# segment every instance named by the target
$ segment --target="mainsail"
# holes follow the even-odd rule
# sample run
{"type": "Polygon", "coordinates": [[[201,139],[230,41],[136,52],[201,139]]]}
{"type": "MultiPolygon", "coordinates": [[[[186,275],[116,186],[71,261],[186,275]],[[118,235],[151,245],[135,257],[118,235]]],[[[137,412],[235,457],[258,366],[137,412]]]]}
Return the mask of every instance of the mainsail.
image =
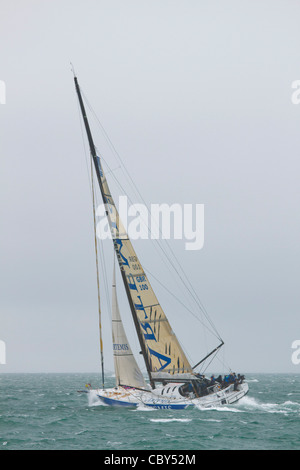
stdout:
{"type": "Polygon", "coordinates": [[[195,378],[192,368],[182,348],[179,343],[161,306],[158,301],[147,276],[124,229],[109,188],[101,163],[100,159],[97,155],[86,114],[77,79],[74,77],[77,92],[86,130],[95,169],[103,201],[105,205],[114,245],[122,277],[130,307],[150,381],[154,388],[154,381],[190,380],[195,378]]]}
{"type": "Polygon", "coordinates": [[[94,160],[100,178],[99,182],[103,192],[107,215],[110,225],[115,250],[134,320],[148,372],[152,381],[157,380],[166,380],[175,379],[179,375],[181,379],[186,378],[191,378],[192,368],[174,333],[162,308],[158,301],[147,276],[144,271],[121,221],[107,183],[98,155],[94,160]]]}
{"type": "Polygon", "coordinates": [[[147,387],[145,380],[132,352],[125,332],[119,309],[117,297],[115,271],[115,267],[114,265],[112,289],[112,328],[113,348],[114,364],[116,379],[116,386],[122,385],[133,386],[131,387],[146,389],[147,387]]]}

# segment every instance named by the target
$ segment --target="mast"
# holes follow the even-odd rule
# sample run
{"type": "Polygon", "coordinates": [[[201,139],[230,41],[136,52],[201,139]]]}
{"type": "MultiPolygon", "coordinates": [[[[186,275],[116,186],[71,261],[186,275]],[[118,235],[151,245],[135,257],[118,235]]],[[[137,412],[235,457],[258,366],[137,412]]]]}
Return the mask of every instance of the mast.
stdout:
{"type": "MultiPolygon", "coordinates": [[[[99,158],[97,154],[86,113],[84,104],[82,98],[80,89],[77,78],[73,70],[75,86],[85,127],[89,144],[90,150],[96,173],[99,184],[101,195],[105,205],[107,201],[104,191],[101,176],[101,169],[98,163],[99,158]]],[[[121,273],[127,296],[132,314],[136,329],[143,356],[145,360],[146,367],[150,381],[152,387],[154,388],[154,383],[151,378],[151,373],[150,366],[149,362],[147,358],[147,353],[139,331],[140,330],[137,319],[135,314],[135,310],[126,280],[125,276],[125,272],[121,269],[121,273]]],[[[101,344],[101,363],[103,363],[103,347],[101,344]]],[[[104,375],[103,368],[101,373],[104,375]]],[[[115,248],[117,253],[116,246],[115,248]]],[[[108,216],[108,210],[107,213],[108,216]]]]}
{"type": "MultiPolygon", "coordinates": [[[[93,216],[94,230],[95,252],[96,262],[97,284],[98,302],[99,322],[100,344],[101,371],[102,379],[102,387],[104,390],[104,356],[102,334],[101,307],[100,296],[99,274],[98,257],[97,243],[96,230],[95,205],[95,197],[94,182],[92,166],[91,167],[92,195],[93,201],[93,216]]],[[[80,106],[84,121],[89,143],[90,148],[91,156],[93,160],[96,155],[96,151],[95,147],[89,126],[86,114],[81,95],[77,79],[74,72],[73,67],[74,80],[76,89],[78,96],[80,106]]]]}

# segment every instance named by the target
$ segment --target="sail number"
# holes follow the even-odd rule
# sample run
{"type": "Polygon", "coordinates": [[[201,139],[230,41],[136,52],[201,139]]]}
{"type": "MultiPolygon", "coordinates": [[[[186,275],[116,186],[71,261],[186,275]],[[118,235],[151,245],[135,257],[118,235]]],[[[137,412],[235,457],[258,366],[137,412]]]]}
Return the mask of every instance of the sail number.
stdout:
{"type": "Polygon", "coordinates": [[[138,261],[138,258],[135,256],[129,256],[128,258],[131,264],[132,269],[135,270],[141,270],[141,267],[138,261]]]}
{"type": "Polygon", "coordinates": [[[132,264],[132,269],[135,270],[141,270],[141,268],[139,264],[132,264]]]}
{"type": "Polygon", "coordinates": [[[145,276],[138,276],[137,275],[136,280],[139,284],[139,288],[142,290],[148,290],[148,285],[144,282],[146,282],[146,280],[145,276]]]}
{"type": "Polygon", "coordinates": [[[139,286],[141,290],[148,290],[148,285],[147,284],[143,284],[139,286]]]}

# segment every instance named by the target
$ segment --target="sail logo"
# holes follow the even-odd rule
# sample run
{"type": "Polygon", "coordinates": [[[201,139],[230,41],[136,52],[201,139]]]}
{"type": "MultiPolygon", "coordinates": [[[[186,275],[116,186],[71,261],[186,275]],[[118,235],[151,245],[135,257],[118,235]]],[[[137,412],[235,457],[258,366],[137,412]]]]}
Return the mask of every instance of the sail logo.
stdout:
{"type": "Polygon", "coordinates": [[[292,344],[291,348],[295,350],[292,355],[291,359],[293,364],[295,365],[299,365],[300,363],[300,340],[295,340],[292,344]]]}
{"type": "Polygon", "coordinates": [[[170,205],[165,203],[159,204],[151,204],[150,211],[146,205],[142,204],[136,204],[128,205],[128,201],[127,196],[119,196],[119,215],[114,205],[108,198],[106,204],[100,204],[96,210],[96,214],[100,219],[97,225],[97,237],[100,239],[127,239],[128,237],[132,240],[143,239],[150,239],[154,240],[163,239],[185,240],[185,250],[199,250],[203,248],[204,244],[204,204],[184,204],[174,203],[170,205]],[[109,212],[109,220],[106,218],[109,212]]]}
{"type": "Polygon", "coordinates": [[[113,346],[113,350],[116,351],[128,351],[129,349],[128,344],[122,344],[114,343],[113,346]]]}
{"type": "Polygon", "coordinates": [[[6,363],[6,345],[4,341],[0,340],[0,365],[5,365],[6,363]]]}
{"type": "Polygon", "coordinates": [[[4,81],[2,80],[0,80],[0,104],[6,104],[6,85],[4,81]]]}

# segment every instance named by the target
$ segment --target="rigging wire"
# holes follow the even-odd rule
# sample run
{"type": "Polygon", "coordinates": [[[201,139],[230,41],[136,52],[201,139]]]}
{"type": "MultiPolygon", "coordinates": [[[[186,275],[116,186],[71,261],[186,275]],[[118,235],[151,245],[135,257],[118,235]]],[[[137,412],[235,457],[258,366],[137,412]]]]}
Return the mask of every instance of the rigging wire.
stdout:
{"type": "MultiPolygon", "coordinates": [[[[195,290],[183,269],[180,263],[173,250],[169,244],[166,239],[166,245],[170,251],[173,259],[175,260],[181,272],[181,274],[162,246],[159,240],[156,239],[157,244],[162,251],[167,260],[168,261],[191,296],[201,312],[202,312],[211,327],[214,331],[217,338],[222,341],[221,337],[198,296],[195,290]]],[[[85,100],[91,112],[96,120],[102,131],[113,152],[118,159],[123,169],[124,173],[129,181],[131,186],[136,192],[146,207],[148,207],[135,183],[130,174],[126,168],[119,154],[115,148],[102,124],[89,102],[85,94],[82,92],[85,100]]],[[[162,234],[160,227],[158,226],[160,234],[162,234]]],[[[119,184],[126,195],[126,193],[122,187],[119,182],[119,184]]],[[[112,174],[115,180],[116,180],[115,176],[112,172],[112,174]]],[[[110,166],[105,162],[108,167],[110,166]]],[[[150,229],[148,228],[148,229],[150,233],[150,229]]]]}
{"type": "MultiPolygon", "coordinates": [[[[183,269],[173,250],[166,240],[166,245],[171,253],[172,259],[176,261],[178,268],[170,258],[165,250],[157,239],[155,239],[159,248],[161,249],[166,259],[172,267],[181,281],[183,286],[184,286],[198,307],[201,314],[203,314],[214,332],[209,329],[192,311],[161,283],[156,279],[159,283],[201,323],[209,331],[220,340],[222,341],[220,336],[215,326],[209,316],[204,306],[198,296],[195,290],[183,269]]],[[[93,110],[86,97],[85,100],[101,128],[113,152],[117,157],[125,174],[130,182],[131,186],[135,190],[146,207],[148,207],[131,176],[127,170],[121,158],[109,138],[104,128],[93,110]]],[[[102,258],[103,262],[101,264],[106,284],[106,291],[108,291],[105,264],[105,260],[102,243],[101,245],[102,258]]],[[[95,213],[95,199],[94,184],[92,179],[93,195],[94,219],[95,236],[96,236],[95,213]]],[[[118,185],[124,192],[126,194],[120,183],[114,174],[114,170],[110,170],[109,173],[111,173],[118,185]]],[[[205,369],[206,370],[217,354],[217,351],[205,369]]],[[[101,349],[103,349],[102,340],[102,333],[100,330],[101,340],[101,349]]],[[[163,234],[159,226],[158,227],[161,235],[163,234]]],[[[103,157],[101,157],[107,166],[109,168],[103,157]]],[[[99,284],[99,273],[97,273],[98,281],[99,284]]],[[[149,234],[151,234],[151,232],[148,227],[149,234]]],[[[107,295],[107,300],[109,299],[109,295],[107,295]]],[[[156,277],[149,272],[154,278],[156,277]]],[[[96,256],[97,254],[97,248],[96,250],[96,256]]],[[[101,315],[100,307],[99,310],[101,315]]]]}
{"type": "MultiPolygon", "coordinates": [[[[152,276],[171,296],[173,296],[176,301],[185,307],[188,312],[191,313],[194,318],[201,323],[203,327],[204,343],[206,345],[206,349],[208,352],[206,333],[206,329],[215,337],[219,339],[218,335],[209,328],[204,322],[201,314],[201,319],[181,301],[162,283],[144,266],[144,271],[152,276]]],[[[108,173],[106,170],[104,174],[112,173],[114,180],[121,191],[126,192],[119,181],[112,172],[115,170],[111,170],[108,164],[102,156],[103,163],[108,167],[108,173]]],[[[177,339],[180,345],[190,362],[191,358],[188,352],[178,338],[177,339]]],[[[170,267],[166,262],[165,258],[162,258],[163,263],[165,264],[172,276],[174,276],[174,272],[170,268],[170,267]]],[[[149,234],[152,235],[150,230],[148,227],[149,234]]],[[[130,197],[128,197],[129,201],[132,203],[130,197]]],[[[177,283],[179,278],[176,278],[177,283]]],[[[153,246],[156,248],[156,245],[153,246]]],[[[200,313],[202,313],[201,311],[200,309],[200,313]]],[[[167,254],[166,257],[167,259],[167,254]]]]}
{"type": "MultiPolygon", "coordinates": [[[[109,290],[109,286],[111,283],[109,285],[108,278],[108,272],[106,268],[106,264],[104,250],[104,244],[102,238],[102,237],[97,236],[98,243],[100,256],[101,264],[101,268],[102,274],[104,281],[104,287],[106,295],[105,294],[107,304],[107,308],[111,319],[111,306],[109,290]]],[[[99,204],[97,197],[97,192],[95,192],[95,198],[98,208],[99,204]]],[[[91,166],[93,166],[92,159],[92,155],[91,158],[91,166]]],[[[113,249],[113,253],[114,255],[114,251],[113,249]]]]}
{"type": "Polygon", "coordinates": [[[156,276],[147,269],[145,268],[150,275],[151,276],[177,301],[178,302],[192,315],[193,315],[196,320],[202,324],[211,334],[215,336],[213,331],[208,328],[200,319],[200,318],[196,316],[196,314],[185,305],[179,298],[162,283],[156,276]]]}
{"type": "Polygon", "coordinates": [[[100,262],[101,270],[104,281],[105,290],[105,294],[107,305],[108,312],[111,312],[110,303],[109,291],[107,283],[107,273],[105,263],[105,259],[103,247],[102,243],[99,244],[97,235],[96,230],[96,222],[95,215],[96,205],[98,208],[97,195],[94,184],[93,171],[92,157],[90,154],[90,166],[88,161],[82,122],[82,115],[80,111],[80,107],[78,102],[76,99],[78,110],[82,141],[85,158],[89,186],[93,211],[94,238],[95,242],[96,269],[97,275],[98,312],[99,318],[100,348],[101,367],[102,373],[102,385],[104,389],[104,357],[102,333],[101,308],[100,293],[100,289],[99,266],[98,258],[100,257],[100,262]]]}
{"type": "MultiPolygon", "coordinates": [[[[94,184],[92,159],[91,155],[90,165],[91,173],[91,178],[88,178],[90,188],[92,195],[94,223],[95,247],[96,259],[99,314],[100,345],[101,355],[101,361],[103,388],[104,388],[104,367],[103,350],[102,329],[101,318],[100,295],[99,276],[98,253],[99,244],[96,232],[96,218],[95,220],[96,203],[98,207],[97,195],[94,184]]],[[[195,296],[192,296],[198,305],[200,312],[204,313],[206,318],[214,330],[214,332],[210,329],[199,319],[195,313],[191,310],[172,292],[147,269],[145,269],[152,277],[190,313],[213,335],[221,339],[221,338],[202,304],[173,251],[171,247],[166,243],[172,254],[187,280],[195,296]]],[[[126,193],[119,180],[115,177],[114,173],[117,169],[122,168],[129,178],[133,187],[134,187],[143,203],[147,206],[137,187],[122,161],[118,153],[109,138],[105,130],[85,97],[85,99],[94,116],[97,120],[108,142],[122,165],[112,170],[111,170],[108,164],[102,156],[102,158],[108,169],[107,174],[111,173],[115,181],[121,190],[126,193]]],[[[110,300],[103,244],[102,238],[100,236],[100,250],[99,248],[102,275],[103,275],[108,312],[111,312],[110,300]]],[[[157,239],[155,239],[158,245],[188,291],[191,295],[190,289],[186,285],[175,266],[170,260],[167,254],[157,239]]],[[[80,125],[88,175],[89,172],[85,142],[83,135],[82,122],[80,118],[80,125]]],[[[216,357],[219,351],[216,351],[212,358],[203,370],[204,373],[216,357]]],[[[217,358],[225,367],[225,361],[217,358]]],[[[148,226],[149,235],[151,235],[151,231],[148,226]]],[[[80,110],[78,104],[79,115],[81,118],[80,110]]],[[[130,197],[127,198],[132,203],[130,197]]],[[[162,235],[160,227],[159,230],[162,235]]]]}
{"type": "MultiPolygon", "coordinates": [[[[117,185],[118,185],[119,189],[125,193],[127,193],[126,192],[121,184],[114,174],[112,174],[112,176],[117,185]]],[[[161,258],[163,263],[164,263],[171,275],[174,276],[174,271],[172,271],[166,261],[167,256],[165,253],[165,258],[161,258]]],[[[107,168],[111,168],[109,166],[103,157],[101,157],[104,163],[106,164],[107,168]]],[[[133,204],[132,200],[131,200],[130,196],[127,195],[128,199],[131,204],[133,204]]],[[[151,231],[147,224],[146,223],[149,234],[151,235],[151,231]]],[[[159,246],[159,241],[156,239],[153,241],[156,242],[159,246]]],[[[145,268],[144,266],[144,270],[147,272],[150,272],[145,268]]],[[[141,215],[141,218],[144,223],[145,221],[141,215]]],[[[156,250],[156,244],[152,244],[155,248],[156,250]]],[[[176,282],[178,282],[178,278],[175,278],[176,282]]],[[[182,287],[182,284],[180,284],[180,287],[182,287]]],[[[190,298],[187,299],[190,301],[190,298]]],[[[163,249],[162,246],[161,249],[163,249]]]]}
{"type": "Polygon", "coordinates": [[[93,172],[93,168],[91,164],[91,179],[93,199],[93,210],[94,232],[95,252],[96,264],[97,284],[98,304],[99,322],[100,344],[101,369],[102,373],[102,387],[104,390],[104,361],[102,331],[101,306],[100,297],[100,289],[99,274],[98,251],[98,247],[96,229],[95,198],[94,181],[93,172]]]}
{"type": "MultiPolygon", "coordinates": [[[[185,307],[188,312],[191,313],[194,318],[201,323],[203,327],[204,343],[206,345],[206,349],[208,351],[206,334],[206,330],[210,332],[216,338],[220,339],[218,335],[214,332],[205,324],[203,320],[201,319],[181,301],[162,283],[144,266],[144,271],[152,276],[169,294],[173,296],[175,300],[185,307]]],[[[113,174],[114,170],[110,170],[110,168],[108,164],[101,155],[101,158],[107,167],[109,172],[105,171],[105,174],[111,173],[116,183],[121,190],[126,193],[124,189],[118,179],[113,174]]],[[[177,337],[177,340],[179,343],[186,356],[191,363],[191,357],[181,341],[177,337]]],[[[162,260],[167,267],[170,273],[174,276],[174,272],[170,270],[170,268],[163,257],[162,260]]],[[[148,229],[150,236],[151,234],[149,227],[148,229]]],[[[129,196],[128,198],[130,202],[132,202],[129,196]]],[[[201,317],[202,318],[202,314],[201,317]]]]}

